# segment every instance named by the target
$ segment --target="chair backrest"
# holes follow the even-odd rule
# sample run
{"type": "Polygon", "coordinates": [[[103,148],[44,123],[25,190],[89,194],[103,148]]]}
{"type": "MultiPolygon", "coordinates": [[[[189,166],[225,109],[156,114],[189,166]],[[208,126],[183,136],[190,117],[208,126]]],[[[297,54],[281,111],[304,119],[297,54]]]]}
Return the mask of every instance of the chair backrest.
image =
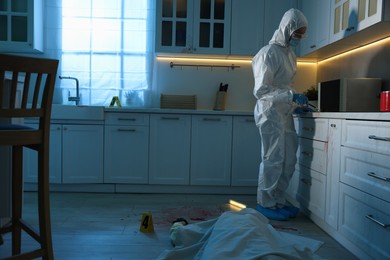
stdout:
{"type": "Polygon", "coordinates": [[[45,123],[48,127],[50,123],[51,108],[59,60],[49,59],[28,57],[0,54],[0,118],[27,118],[31,117],[38,118],[41,129],[45,123]]]}

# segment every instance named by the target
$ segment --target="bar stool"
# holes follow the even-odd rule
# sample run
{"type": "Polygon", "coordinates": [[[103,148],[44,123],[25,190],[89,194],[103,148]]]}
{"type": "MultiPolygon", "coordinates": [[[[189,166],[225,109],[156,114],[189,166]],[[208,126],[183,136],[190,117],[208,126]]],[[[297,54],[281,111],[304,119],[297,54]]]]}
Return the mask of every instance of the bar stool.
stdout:
{"type": "Polygon", "coordinates": [[[53,259],[50,213],[49,192],[49,141],[51,108],[58,64],[59,60],[17,56],[0,54],[0,118],[10,120],[29,118],[36,118],[40,124],[36,130],[21,124],[0,124],[0,145],[12,147],[12,185],[11,203],[12,209],[10,222],[4,226],[0,228],[0,234],[12,232],[12,255],[9,259],[31,259],[39,257],[46,259],[53,259]],[[38,155],[38,205],[39,233],[22,219],[23,177],[23,148],[28,148],[37,151],[38,155]],[[38,242],[40,248],[27,252],[21,252],[21,238],[22,230],[38,242]]]}

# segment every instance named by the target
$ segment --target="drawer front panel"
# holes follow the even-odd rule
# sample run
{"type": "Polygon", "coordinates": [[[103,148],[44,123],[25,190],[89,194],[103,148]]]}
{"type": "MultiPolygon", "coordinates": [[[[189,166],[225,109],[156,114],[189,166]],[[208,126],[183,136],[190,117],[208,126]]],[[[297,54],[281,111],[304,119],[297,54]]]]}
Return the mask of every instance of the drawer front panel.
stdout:
{"type": "Polygon", "coordinates": [[[311,139],[322,141],[326,142],[328,139],[328,119],[314,118],[316,119],[310,118],[295,118],[294,122],[298,136],[311,139]]]}
{"type": "Polygon", "coordinates": [[[389,202],[390,202],[390,156],[348,148],[346,147],[341,147],[341,154],[340,181],[363,191],[371,194],[389,202]]]}
{"type": "Polygon", "coordinates": [[[339,231],[342,235],[375,259],[390,259],[390,203],[386,202],[346,185],[342,184],[340,186],[339,231]]]}
{"type": "Polygon", "coordinates": [[[312,169],[326,175],[327,154],[326,143],[314,140],[307,139],[303,138],[299,138],[299,146],[297,154],[299,162],[299,164],[303,165],[308,168],[312,169]]]}
{"type": "Polygon", "coordinates": [[[135,113],[106,113],[105,118],[105,124],[108,125],[149,125],[149,114],[135,113]]]}
{"type": "Polygon", "coordinates": [[[347,120],[343,120],[342,137],[342,145],[344,146],[366,150],[390,155],[390,122],[375,122],[367,121],[347,120]]]}
{"type": "Polygon", "coordinates": [[[295,174],[299,174],[299,179],[297,185],[297,198],[301,205],[320,218],[324,220],[325,214],[325,202],[326,176],[315,171],[308,169],[304,167],[297,167],[295,174]]]}

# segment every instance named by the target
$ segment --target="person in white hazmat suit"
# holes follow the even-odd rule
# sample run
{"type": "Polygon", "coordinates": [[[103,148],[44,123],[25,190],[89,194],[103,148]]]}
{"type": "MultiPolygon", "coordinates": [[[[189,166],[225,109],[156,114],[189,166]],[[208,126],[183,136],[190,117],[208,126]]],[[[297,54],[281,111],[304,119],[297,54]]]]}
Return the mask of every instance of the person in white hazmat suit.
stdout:
{"type": "Polygon", "coordinates": [[[296,70],[296,56],[291,47],[296,45],[304,37],[308,24],[307,20],[302,12],[296,9],[290,9],[284,15],[270,42],[260,50],[252,60],[252,66],[255,82],[253,93],[257,100],[254,111],[254,118],[260,133],[262,146],[262,162],[260,163],[256,209],[268,218],[275,220],[286,220],[290,217],[294,217],[300,212],[298,208],[286,205],[285,192],[295,169],[298,141],[292,117],[293,112],[302,112],[302,107],[308,104],[306,95],[293,93],[292,85],[296,70]]]}

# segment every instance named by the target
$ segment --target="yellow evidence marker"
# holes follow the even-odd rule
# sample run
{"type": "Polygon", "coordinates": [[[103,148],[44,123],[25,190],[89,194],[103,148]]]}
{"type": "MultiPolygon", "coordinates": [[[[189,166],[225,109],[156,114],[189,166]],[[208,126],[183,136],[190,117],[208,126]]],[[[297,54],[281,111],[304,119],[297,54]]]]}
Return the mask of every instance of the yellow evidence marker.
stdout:
{"type": "Polygon", "coordinates": [[[154,231],[153,220],[152,221],[152,216],[151,212],[146,212],[148,213],[143,213],[142,216],[141,220],[140,231],[145,233],[152,232],[154,231]]]}
{"type": "Polygon", "coordinates": [[[114,96],[111,101],[110,105],[109,106],[110,108],[114,107],[115,103],[119,109],[120,108],[122,107],[118,96],[114,96]]]}

